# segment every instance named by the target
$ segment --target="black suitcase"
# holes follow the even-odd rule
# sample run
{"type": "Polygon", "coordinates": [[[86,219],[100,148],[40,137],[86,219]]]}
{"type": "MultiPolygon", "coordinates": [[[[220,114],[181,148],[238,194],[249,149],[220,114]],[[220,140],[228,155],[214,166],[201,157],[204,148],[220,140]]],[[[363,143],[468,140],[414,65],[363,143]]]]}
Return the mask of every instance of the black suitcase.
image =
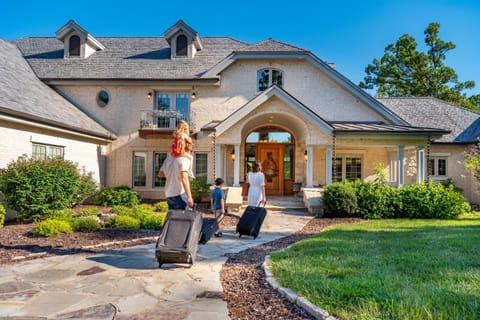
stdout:
{"type": "Polygon", "coordinates": [[[195,261],[202,222],[202,215],[195,210],[170,210],[167,214],[166,220],[159,238],[156,245],[156,256],[160,268],[163,263],[186,263],[192,265],[195,261]]]}
{"type": "Polygon", "coordinates": [[[255,240],[259,233],[262,224],[265,218],[267,212],[265,205],[261,207],[248,206],[245,210],[236,227],[236,232],[239,233],[239,237],[245,235],[252,236],[255,240]]]}
{"type": "Polygon", "coordinates": [[[217,230],[219,226],[219,224],[216,218],[203,218],[202,226],[201,231],[201,235],[199,241],[200,244],[206,244],[211,238],[217,230]]]}

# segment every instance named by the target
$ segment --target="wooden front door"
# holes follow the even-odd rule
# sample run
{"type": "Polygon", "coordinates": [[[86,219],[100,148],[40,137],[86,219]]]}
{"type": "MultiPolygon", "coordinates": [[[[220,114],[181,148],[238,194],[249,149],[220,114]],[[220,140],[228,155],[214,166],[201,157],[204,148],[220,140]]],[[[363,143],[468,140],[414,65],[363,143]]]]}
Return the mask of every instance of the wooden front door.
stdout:
{"type": "Polygon", "coordinates": [[[265,175],[266,185],[266,195],[283,195],[283,186],[284,182],[283,175],[284,177],[283,168],[283,154],[284,146],[283,144],[269,143],[258,143],[257,146],[256,155],[257,159],[261,162],[262,170],[265,175]]]}

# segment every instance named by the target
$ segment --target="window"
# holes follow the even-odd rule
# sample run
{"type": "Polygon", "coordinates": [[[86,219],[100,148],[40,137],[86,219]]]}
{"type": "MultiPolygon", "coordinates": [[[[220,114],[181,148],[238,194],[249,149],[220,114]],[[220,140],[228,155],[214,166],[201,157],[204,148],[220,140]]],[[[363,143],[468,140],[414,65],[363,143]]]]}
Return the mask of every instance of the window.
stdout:
{"type": "Polygon", "coordinates": [[[447,158],[439,157],[434,157],[429,159],[428,166],[428,174],[429,176],[438,177],[447,177],[447,158]]]}
{"type": "Polygon", "coordinates": [[[202,153],[196,152],[195,155],[194,163],[195,175],[197,177],[205,177],[206,179],[208,172],[208,154],[206,153],[202,153]]]}
{"type": "Polygon", "coordinates": [[[163,163],[167,157],[168,154],[166,153],[155,152],[154,155],[154,163],[153,178],[152,180],[154,181],[153,185],[154,189],[156,187],[164,187],[165,185],[165,180],[167,180],[163,177],[158,177],[158,174],[163,163]]]}
{"type": "Polygon", "coordinates": [[[188,93],[162,93],[158,92],[160,93],[156,93],[156,100],[157,102],[155,106],[156,112],[156,116],[154,119],[154,125],[158,128],[175,129],[178,120],[185,120],[189,123],[189,102],[190,102],[188,93]]]}
{"type": "Polygon", "coordinates": [[[56,158],[63,159],[64,157],[64,147],[60,146],[48,145],[46,144],[32,143],[32,158],[34,159],[41,160],[45,160],[48,158],[56,158]]]}
{"type": "Polygon", "coordinates": [[[108,104],[109,100],[109,95],[107,91],[103,90],[101,90],[97,95],[97,103],[100,107],[104,107],[108,104]]]}
{"type": "Polygon", "coordinates": [[[74,35],[70,37],[69,42],[69,55],[70,57],[74,56],[79,57],[80,55],[80,40],[79,36],[75,35],[74,35]]]}
{"type": "Polygon", "coordinates": [[[184,35],[179,35],[176,40],[176,56],[188,56],[187,37],[184,35]]]}
{"type": "Polygon", "coordinates": [[[133,155],[133,176],[132,178],[134,187],[146,187],[146,167],[147,153],[145,152],[134,152],[133,155]]]}
{"type": "Polygon", "coordinates": [[[262,69],[257,72],[257,90],[259,91],[263,91],[275,84],[276,85],[280,87],[284,86],[283,85],[283,75],[282,71],[277,70],[273,69],[262,69]]]}
{"type": "Polygon", "coordinates": [[[344,156],[346,157],[338,157],[333,160],[332,167],[332,181],[336,182],[341,181],[349,180],[350,181],[354,181],[358,179],[362,179],[362,161],[361,157],[344,156]]]}

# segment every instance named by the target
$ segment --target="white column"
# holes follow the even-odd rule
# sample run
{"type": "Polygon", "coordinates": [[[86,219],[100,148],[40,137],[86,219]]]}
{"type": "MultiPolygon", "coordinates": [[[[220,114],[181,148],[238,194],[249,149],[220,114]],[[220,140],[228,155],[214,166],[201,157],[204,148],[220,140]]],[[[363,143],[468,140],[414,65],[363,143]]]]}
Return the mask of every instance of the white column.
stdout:
{"type": "Polygon", "coordinates": [[[423,145],[422,147],[418,147],[417,158],[417,182],[420,183],[424,181],[425,181],[425,153],[423,145]]]}
{"type": "Polygon", "coordinates": [[[307,168],[306,187],[309,188],[313,187],[313,161],[314,163],[313,154],[313,147],[311,146],[307,146],[307,164],[306,162],[307,168]]]}
{"type": "Polygon", "coordinates": [[[240,185],[240,145],[236,144],[235,146],[234,144],[234,181],[233,186],[235,187],[239,187],[240,185]]]}
{"type": "Polygon", "coordinates": [[[400,145],[399,147],[398,145],[398,187],[404,185],[404,146],[400,145]]]}
{"type": "Polygon", "coordinates": [[[215,144],[215,178],[221,177],[222,175],[222,167],[223,163],[221,155],[221,146],[217,144],[216,146],[215,144]]]}
{"type": "Polygon", "coordinates": [[[331,146],[327,146],[326,149],[326,162],[325,160],[326,166],[325,170],[326,172],[326,182],[325,180],[326,185],[330,185],[332,182],[332,148],[331,146]]]}

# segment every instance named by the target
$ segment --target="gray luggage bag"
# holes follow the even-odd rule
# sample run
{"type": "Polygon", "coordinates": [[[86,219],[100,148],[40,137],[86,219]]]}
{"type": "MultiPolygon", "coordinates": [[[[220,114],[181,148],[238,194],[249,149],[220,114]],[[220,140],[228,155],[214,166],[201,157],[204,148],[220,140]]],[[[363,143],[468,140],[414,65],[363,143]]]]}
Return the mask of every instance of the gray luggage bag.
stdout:
{"type": "Polygon", "coordinates": [[[172,210],[168,211],[165,223],[156,245],[156,257],[160,267],[165,263],[183,263],[192,265],[195,261],[202,223],[202,215],[195,210],[172,210]]]}

